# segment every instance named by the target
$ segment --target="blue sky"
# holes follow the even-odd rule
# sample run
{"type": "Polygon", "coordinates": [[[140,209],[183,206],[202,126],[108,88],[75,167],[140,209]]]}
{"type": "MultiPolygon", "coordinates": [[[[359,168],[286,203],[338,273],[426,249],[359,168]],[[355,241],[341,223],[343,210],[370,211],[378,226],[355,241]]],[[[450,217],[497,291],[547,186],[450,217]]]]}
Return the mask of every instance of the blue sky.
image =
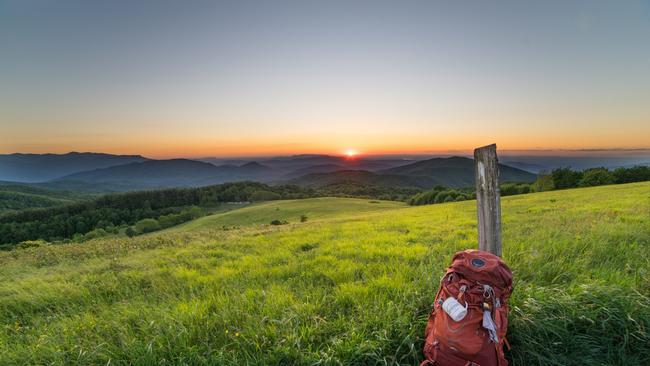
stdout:
{"type": "Polygon", "coordinates": [[[340,152],[350,148],[367,153],[410,153],[460,150],[495,141],[505,149],[563,148],[567,149],[650,147],[650,3],[646,1],[321,1],[5,1],[0,4],[0,151],[58,152],[83,150],[146,154],[155,156],[235,155],[295,152],[340,152]]]}

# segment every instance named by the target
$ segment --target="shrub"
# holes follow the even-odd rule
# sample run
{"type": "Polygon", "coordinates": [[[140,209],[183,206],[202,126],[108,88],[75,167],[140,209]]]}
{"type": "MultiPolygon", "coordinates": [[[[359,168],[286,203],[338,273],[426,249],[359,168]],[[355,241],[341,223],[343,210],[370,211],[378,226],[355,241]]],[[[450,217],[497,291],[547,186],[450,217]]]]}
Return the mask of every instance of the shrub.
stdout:
{"type": "Polygon", "coordinates": [[[128,237],[132,237],[136,235],[138,233],[130,226],[126,228],[125,233],[128,237]]]}
{"type": "Polygon", "coordinates": [[[274,192],[263,190],[257,190],[259,191],[254,191],[250,196],[250,200],[253,201],[264,201],[277,200],[282,198],[280,194],[274,192]]]}
{"type": "Polygon", "coordinates": [[[109,233],[114,234],[120,233],[119,232],[119,228],[111,223],[104,229],[109,233]]]}
{"type": "Polygon", "coordinates": [[[574,171],[569,168],[559,168],[553,170],[551,174],[553,179],[553,185],[555,189],[559,189],[574,188],[578,187],[581,179],[582,179],[582,172],[574,171]]]}
{"type": "Polygon", "coordinates": [[[556,188],[553,184],[553,175],[545,172],[541,172],[537,175],[537,179],[531,188],[535,192],[542,192],[551,191],[556,188]]]}
{"type": "Polygon", "coordinates": [[[83,235],[83,237],[82,241],[86,241],[89,240],[106,236],[109,234],[107,231],[102,228],[98,228],[91,231],[83,235]]]}
{"type": "Polygon", "coordinates": [[[631,168],[619,168],[613,171],[613,175],[616,183],[628,183],[635,182],[646,181],[650,180],[650,167],[646,166],[636,166],[631,168]]]}
{"type": "Polygon", "coordinates": [[[269,223],[272,225],[283,225],[288,224],[288,221],[284,220],[279,220],[275,219],[277,220],[273,220],[269,223]]]}
{"type": "Polygon", "coordinates": [[[435,191],[431,190],[432,191],[428,191],[416,194],[410,198],[407,202],[410,205],[422,205],[427,204],[434,203],[435,199],[435,195],[439,192],[435,191]]]}
{"type": "Polygon", "coordinates": [[[514,195],[521,194],[530,193],[533,189],[531,184],[525,183],[505,183],[500,186],[500,192],[502,196],[514,195]]]}
{"type": "Polygon", "coordinates": [[[159,216],[158,221],[160,228],[165,228],[173,226],[179,223],[180,221],[180,215],[178,214],[168,214],[170,215],[159,216]]]}
{"type": "Polygon", "coordinates": [[[584,187],[606,185],[615,183],[615,178],[614,174],[605,168],[593,168],[584,171],[582,178],[579,183],[579,186],[584,187]]]}
{"type": "Polygon", "coordinates": [[[44,240],[40,239],[36,240],[31,240],[20,242],[17,246],[17,248],[22,249],[24,249],[34,247],[38,247],[50,244],[44,240]]]}
{"type": "Polygon", "coordinates": [[[95,226],[95,228],[106,228],[113,225],[112,224],[112,223],[107,220],[103,219],[99,221],[98,222],[95,226]]]}
{"type": "Polygon", "coordinates": [[[437,186],[430,190],[416,194],[407,200],[408,205],[421,205],[447,202],[460,201],[474,198],[473,194],[468,192],[452,189],[448,189],[441,186],[437,186]]]}
{"type": "Polygon", "coordinates": [[[302,216],[301,214],[300,221],[301,222],[305,222],[309,219],[308,218],[307,216],[303,214],[302,216]]]}
{"type": "Polygon", "coordinates": [[[446,200],[451,197],[451,201],[455,198],[456,194],[456,192],[452,190],[446,190],[440,192],[436,194],[434,201],[436,203],[450,202],[446,200]]]}
{"type": "Polygon", "coordinates": [[[158,230],[160,229],[160,226],[157,220],[148,218],[150,219],[143,219],[139,221],[135,224],[136,230],[141,233],[146,233],[158,230]]]}
{"type": "Polygon", "coordinates": [[[517,194],[516,184],[514,183],[505,183],[500,186],[500,192],[502,196],[514,195],[517,194]]]}
{"type": "Polygon", "coordinates": [[[190,208],[186,210],[186,211],[192,219],[196,219],[203,216],[204,214],[204,210],[197,206],[191,206],[190,208]]]}

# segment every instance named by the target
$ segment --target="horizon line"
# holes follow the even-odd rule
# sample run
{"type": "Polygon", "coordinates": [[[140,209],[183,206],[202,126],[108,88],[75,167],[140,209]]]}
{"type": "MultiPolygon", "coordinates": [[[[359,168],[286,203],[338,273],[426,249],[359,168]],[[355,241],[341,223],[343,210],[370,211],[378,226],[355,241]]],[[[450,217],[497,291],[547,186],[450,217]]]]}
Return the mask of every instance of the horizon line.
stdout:
{"type": "MultiPolygon", "coordinates": [[[[2,152],[0,155],[56,155],[79,154],[101,154],[121,156],[140,156],[144,158],[155,160],[168,159],[240,159],[286,157],[311,155],[316,156],[346,156],[344,152],[338,153],[329,153],[325,152],[321,153],[307,152],[285,153],[277,153],[242,155],[211,155],[207,154],[197,155],[154,155],[134,153],[116,153],[105,151],[85,151],[71,150],[66,152],[2,152]]],[[[629,153],[646,152],[650,154],[650,147],[637,147],[635,148],[582,148],[578,149],[556,148],[505,149],[498,149],[501,154],[524,153],[596,153],[600,152],[623,153],[629,153]]],[[[365,153],[361,151],[357,153],[357,157],[373,157],[392,156],[399,157],[414,156],[448,156],[456,154],[473,155],[473,149],[456,149],[454,150],[436,150],[416,152],[389,152],[381,153],[375,152],[365,153]]]]}

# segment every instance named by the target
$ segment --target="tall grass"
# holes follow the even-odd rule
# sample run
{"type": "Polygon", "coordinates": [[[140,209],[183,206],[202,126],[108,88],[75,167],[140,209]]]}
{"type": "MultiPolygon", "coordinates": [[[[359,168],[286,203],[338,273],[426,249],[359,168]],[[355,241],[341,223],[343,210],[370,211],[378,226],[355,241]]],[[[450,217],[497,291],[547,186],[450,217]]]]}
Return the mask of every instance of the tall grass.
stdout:
{"type": "MultiPolygon", "coordinates": [[[[266,225],[268,211],[251,211],[242,216],[237,210],[181,228],[129,239],[99,239],[84,243],[17,250],[0,254],[0,364],[109,364],[113,365],[188,364],[317,365],[321,364],[416,365],[420,361],[424,327],[438,281],[455,251],[476,247],[476,221],[473,201],[409,208],[388,205],[380,210],[345,209],[362,205],[362,200],[322,199],[273,203],[289,217],[309,216],[311,220],[277,227],[266,225]],[[229,215],[241,215],[241,225],[232,226],[229,215]],[[318,206],[327,207],[327,213],[319,217],[318,206]]],[[[644,365],[650,364],[650,184],[642,183],[505,197],[503,201],[504,257],[515,273],[515,291],[511,300],[509,339],[513,349],[507,354],[514,365],[644,365]]]]}

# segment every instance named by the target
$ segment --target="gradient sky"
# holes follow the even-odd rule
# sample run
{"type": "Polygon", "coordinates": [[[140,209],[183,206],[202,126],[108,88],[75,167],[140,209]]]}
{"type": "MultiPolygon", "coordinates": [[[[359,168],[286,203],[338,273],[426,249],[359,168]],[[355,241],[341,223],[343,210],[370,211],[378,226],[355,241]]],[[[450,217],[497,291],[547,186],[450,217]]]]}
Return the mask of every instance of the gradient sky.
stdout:
{"type": "Polygon", "coordinates": [[[495,142],[503,149],[537,149],[634,148],[650,147],[650,1],[187,1],[4,0],[0,2],[0,152],[44,152],[93,151],[142,154],[155,157],[251,155],[297,153],[340,153],[351,147],[363,153],[417,153],[460,150],[495,142]]]}

